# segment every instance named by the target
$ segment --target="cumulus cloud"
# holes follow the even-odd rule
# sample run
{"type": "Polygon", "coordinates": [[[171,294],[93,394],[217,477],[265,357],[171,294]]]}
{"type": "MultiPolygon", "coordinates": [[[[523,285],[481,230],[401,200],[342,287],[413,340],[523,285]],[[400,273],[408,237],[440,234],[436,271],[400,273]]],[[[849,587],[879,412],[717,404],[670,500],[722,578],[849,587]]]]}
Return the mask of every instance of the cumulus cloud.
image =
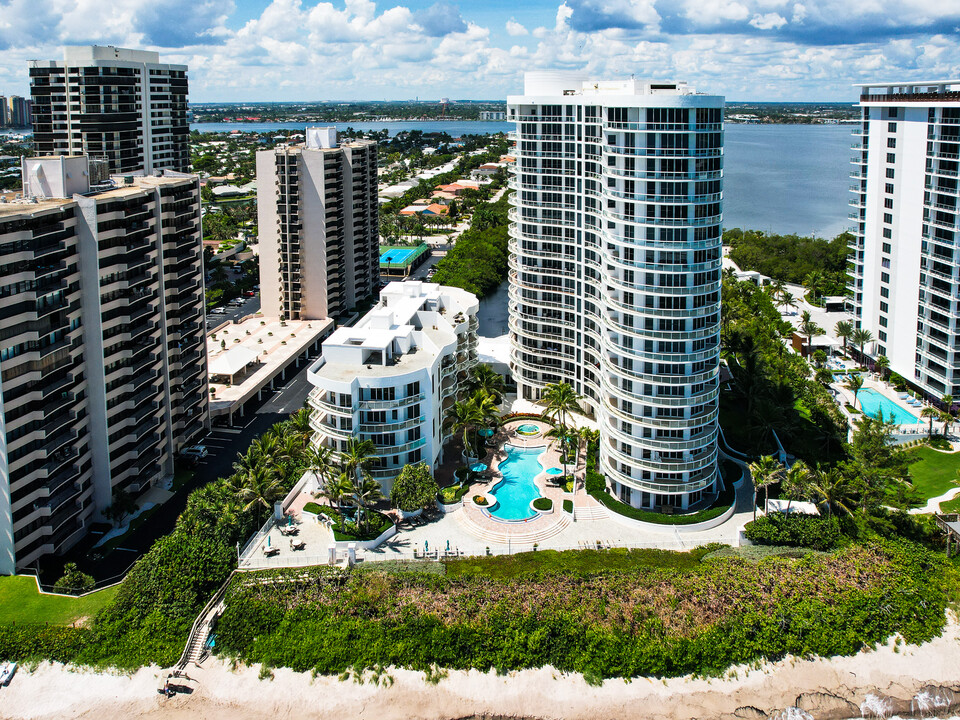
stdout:
{"type": "Polygon", "coordinates": [[[755,14],[749,24],[757,29],[764,30],[778,29],[787,23],[787,20],[774,11],[763,15],[755,14]]]}
{"type": "Polygon", "coordinates": [[[506,22],[506,32],[512,37],[517,37],[529,35],[529,32],[525,26],[512,18],[506,22]]]}

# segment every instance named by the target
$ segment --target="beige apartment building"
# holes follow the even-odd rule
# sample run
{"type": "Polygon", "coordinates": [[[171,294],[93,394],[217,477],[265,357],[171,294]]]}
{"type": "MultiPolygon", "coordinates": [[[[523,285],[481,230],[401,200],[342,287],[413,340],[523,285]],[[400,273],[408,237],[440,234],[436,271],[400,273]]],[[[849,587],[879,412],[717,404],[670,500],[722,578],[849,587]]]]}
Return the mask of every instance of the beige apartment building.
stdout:
{"type": "Polygon", "coordinates": [[[264,316],[303,320],[337,317],[371,295],[379,285],[378,207],[377,188],[377,143],[366,140],[338,144],[335,128],[307,128],[305,144],[281,146],[257,153],[259,252],[261,287],[261,308],[264,316]]]}
{"type": "Polygon", "coordinates": [[[182,446],[206,428],[208,410],[199,185],[196,177],[171,173],[161,177],[97,177],[97,168],[85,156],[28,158],[23,161],[24,202],[0,203],[0,294],[8,299],[0,305],[0,573],[11,573],[71,547],[112,502],[118,489],[137,496],[173,473],[173,457],[182,446]]]}

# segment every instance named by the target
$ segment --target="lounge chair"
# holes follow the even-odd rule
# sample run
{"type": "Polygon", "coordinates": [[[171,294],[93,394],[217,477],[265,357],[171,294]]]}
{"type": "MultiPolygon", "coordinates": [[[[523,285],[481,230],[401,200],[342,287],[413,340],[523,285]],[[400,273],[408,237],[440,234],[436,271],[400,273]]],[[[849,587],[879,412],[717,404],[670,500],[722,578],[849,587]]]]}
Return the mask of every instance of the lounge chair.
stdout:
{"type": "Polygon", "coordinates": [[[280,548],[275,546],[269,546],[263,548],[263,552],[264,556],[269,557],[277,556],[280,552],[280,548]]]}

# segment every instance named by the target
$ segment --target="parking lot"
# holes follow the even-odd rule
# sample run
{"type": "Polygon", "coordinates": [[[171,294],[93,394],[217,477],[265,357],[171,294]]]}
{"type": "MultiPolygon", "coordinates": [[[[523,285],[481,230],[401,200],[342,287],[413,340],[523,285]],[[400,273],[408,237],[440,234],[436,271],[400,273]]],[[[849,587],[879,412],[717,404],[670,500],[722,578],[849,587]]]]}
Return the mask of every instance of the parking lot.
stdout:
{"type": "Polygon", "coordinates": [[[232,322],[248,315],[254,314],[260,310],[260,299],[258,294],[256,296],[248,298],[244,298],[244,303],[240,305],[227,304],[207,311],[207,331],[226,322],[232,322]],[[224,312],[217,312],[222,308],[224,312]]]}

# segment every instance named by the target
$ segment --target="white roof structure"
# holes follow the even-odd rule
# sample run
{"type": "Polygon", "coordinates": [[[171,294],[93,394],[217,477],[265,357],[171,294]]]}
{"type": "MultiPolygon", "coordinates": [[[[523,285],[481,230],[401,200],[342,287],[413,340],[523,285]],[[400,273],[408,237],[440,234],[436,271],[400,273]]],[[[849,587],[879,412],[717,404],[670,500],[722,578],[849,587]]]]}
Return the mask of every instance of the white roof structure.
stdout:
{"type": "Polygon", "coordinates": [[[245,368],[257,359],[258,355],[254,350],[240,346],[234,347],[219,355],[210,362],[209,367],[209,373],[211,376],[216,375],[233,376],[245,368]]]}

